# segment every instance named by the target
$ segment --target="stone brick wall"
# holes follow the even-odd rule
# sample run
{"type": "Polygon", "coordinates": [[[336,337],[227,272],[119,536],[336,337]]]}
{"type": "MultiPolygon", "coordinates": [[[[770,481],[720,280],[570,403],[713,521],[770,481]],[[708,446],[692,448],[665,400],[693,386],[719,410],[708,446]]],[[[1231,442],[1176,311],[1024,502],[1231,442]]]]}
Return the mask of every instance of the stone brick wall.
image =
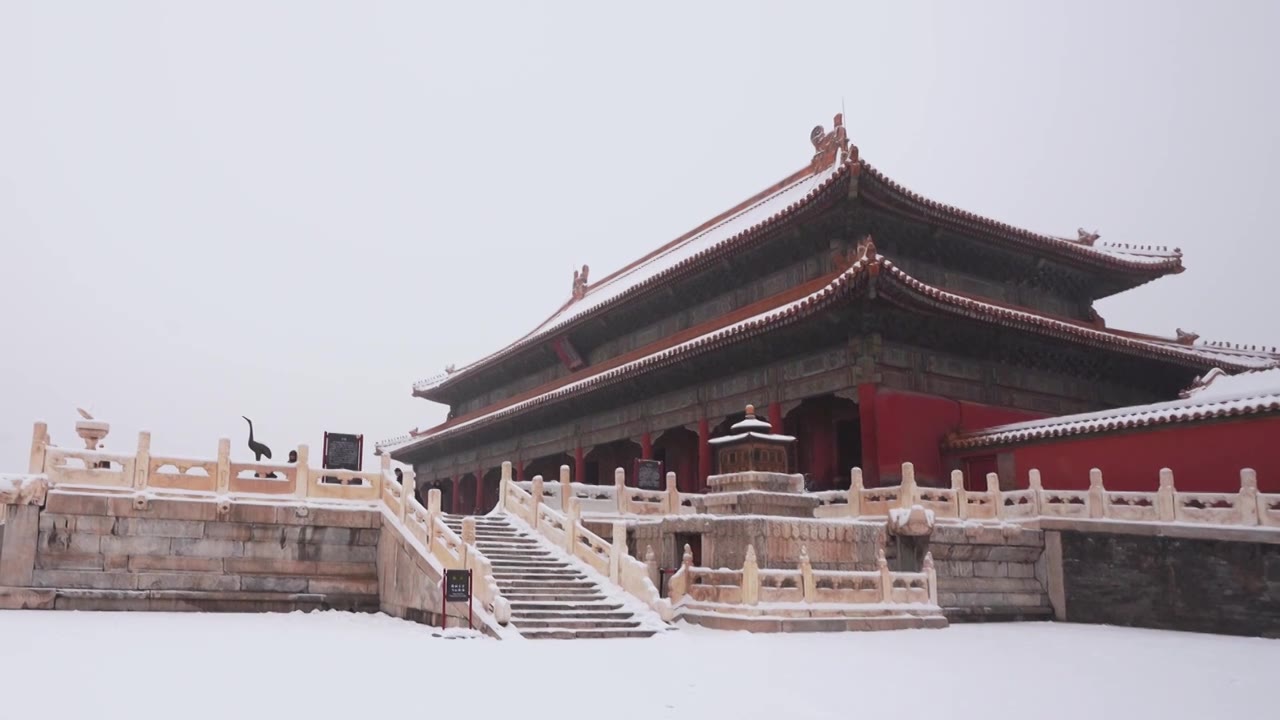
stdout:
{"type": "Polygon", "coordinates": [[[1259,531],[1256,541],[1109,533],[1094,530],[1061,532],[1061,562],[1066,615],[1068,621],[1280,638],[1280,545],[1275,544],[1274,532],[1259,531]]]}
{"type": "Polygon", "coordinates": [[[952,621],[977,620],[1046,619],[1052,616],[1044,565],[1044,534],[1039,530],[1013,527],[938,525],[934,530],[927,547],[933,556],[938,579],[939,603],[952,621]]]}
{"type": "Polygon", "coordinates": [[[378,609],[377,550],[381,514],[370,510],[347,510],[233,503],[226,515],[220,515],[213,500],[150,500],[144,508],[135,508],[132,498],[52,491],[40,513],[31,587],[59,590],[58,607],[89,609],[160,609],[156,600],[202,601],[202,609],[267,609],[272,603],[296,607],[331,607],[374,611],[378,609]]]}

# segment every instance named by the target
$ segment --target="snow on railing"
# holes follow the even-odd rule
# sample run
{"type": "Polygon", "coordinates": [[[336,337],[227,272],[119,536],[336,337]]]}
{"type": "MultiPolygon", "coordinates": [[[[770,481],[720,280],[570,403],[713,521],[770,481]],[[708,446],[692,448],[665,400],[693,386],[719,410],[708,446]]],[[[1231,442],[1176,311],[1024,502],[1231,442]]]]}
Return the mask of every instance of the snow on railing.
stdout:
{"type": "Polygon", "coordinates": [[[588,530],[581,522],[582,505],[570,483],[568,466],[560,467],[560,483],[545,483],[540,474],[527,483],[512,481],[510,463],[504,463],[499,498],[499,508],[523,521],[549,541],[589,565],[633,596],[644,602],[665,621],[671,621],[672,614],[670,602],[662,598],[657,588],[658,567],[651,548],[646,548],[646,558],[642,563],[627,552],[626,523],[613,521],[611,542],[588,530]],[[557,485],[559,494],[547,490],[557,485]]]}
{"type": "MultiPolygon", "coordinates": [[[[570,481],[569,467],[565,465],[560,468],[560,482],[544,483],[542,492],[545,499],[567,512],[569,498],[576,501],[584,513],[632,515],[660,515],[689,514],[698,512],[698,501],[703,495],[678,491],[675,472],[666,473],[666,490],[647,490],[625,486],[625,469],[617,467],[613,485],[592,485],[570,481]]],[[[532,490],[531,480],[513,483],[527,492],[532,490]]]]}
{"type": "Polygon", "coordinates": [[[949,488],[918,487],[911,462],[903,464],[902,485],[885,488],[863,488],[860,469],[852,469],[850,489],[808,494],[821,502],[814,515],[820,518],[851,517],[876,518],[886,516],[891,509],[918,506],[931,511],[938,520],[985,520],[1012,521],[1045,518],[1071,518],[1145,522],[1180,522],[1247,526],[1280,527],[1280,494],[1259,494],[1255,470],[1241,469],[1241,489],[1234,493],[1177,492],[1171,469],[1161,469],[1157,491],[1115,491],[1104,488],[1102,471],[1091,469],[1088,490],[1063,490],[1043,488],[1039,470],[1030,469],[1027,489],[1001,491],[996,473],[986,474],[986,490],[965,490],[963,472],[952,471],[949,488]]]}
{"type": "Polygon", "coordinates": [[[806,548],[802,547],[796,569],[759,569],[753,545],[748,545],[742,570],[714,569],[693,566],[691,548],[686,544],[680,569],[671,577],[668,584],[669,597],[675,608],[695,608],[702,604],[751,606],[775,604],[817,603],[842,605],[897,604],[937,606],[937,579],[931,554],[926,554],[922,572],[890,571],[882,549],[877,556],[877,571],[813,571],[806,548]]]}
{"type": "MultiPolygon", "coordinates": [[[[215,460],[150,455],[150,432],[140,432],[136,452],[131,455],[94,450],[62,448],[50,444],[45,423],[35,423],[29,470],[47,477],[49,486],[134,492],[177,497],[216,495],[220,513],[230,509],[230,498],[367,502],[382,505],[398,531],[413,539],[437,570],[473,568],[473,592],[484,609],[503,625],[509,623],[510,605],[500,594],[488,560],[477,550],[472,526],[470,540],[462,539],[444,523],[438,488],[429,491],[427,509],[420,504],[410,489],[415,485],[413,470],[405,470],[403,483],[392,473],[390,455],[382,455],[379,469],[363,471],[311,468],[308,445],[297,446],[297,463],[232,462],[230,458],[230,439],[220,439],[215,460]]],[[[509,474],[509,463],[503,469],[509,474]]]]}

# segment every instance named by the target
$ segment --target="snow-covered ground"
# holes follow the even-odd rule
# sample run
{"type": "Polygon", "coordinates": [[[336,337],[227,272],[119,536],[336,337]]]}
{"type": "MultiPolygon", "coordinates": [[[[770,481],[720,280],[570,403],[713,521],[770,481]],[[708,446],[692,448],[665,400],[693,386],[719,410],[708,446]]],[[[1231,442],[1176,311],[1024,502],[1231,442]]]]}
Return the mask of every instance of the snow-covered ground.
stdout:
{"type": "Polygon", "coordinates": [[[382,718],[556,718],[735,719],[881,718],[1086,719],[1274,718],[1273,676],[1280,663],[1280,641],[1047,623],[955,626],[945,630],[826,635],[749,635],[685,627],[651,640],[565,641],[508,641],[439,638],[436,630],[387,617],[338,613],[275,615],[160,614],[0,611],[0,684],[4,686],[3,717],[51,720],[127,718],[134,720],[382,718]]]}

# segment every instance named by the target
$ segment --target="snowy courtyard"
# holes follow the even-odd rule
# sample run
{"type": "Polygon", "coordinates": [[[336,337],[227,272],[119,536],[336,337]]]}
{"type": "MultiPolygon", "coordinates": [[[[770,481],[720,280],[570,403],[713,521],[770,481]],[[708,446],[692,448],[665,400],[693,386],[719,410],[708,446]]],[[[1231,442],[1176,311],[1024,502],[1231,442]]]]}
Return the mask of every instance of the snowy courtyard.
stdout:
{"type": "Polygon", "coordinates": [[[1280,655],[1280,641],[1049,623],[954,626],[946,630],[818,635],[749,635],[683,627],[651,640],[497,642],[483,639],[443,639],[436,630],[383,616],[336,613],[273,615],[159,614],[0,611],[0,677],[7,688],[6,718],[109,718],[154,719],[447,717],[626,718],[1002,718],[1219,718],[1268,715],[1267,696],[1280,655]]]}

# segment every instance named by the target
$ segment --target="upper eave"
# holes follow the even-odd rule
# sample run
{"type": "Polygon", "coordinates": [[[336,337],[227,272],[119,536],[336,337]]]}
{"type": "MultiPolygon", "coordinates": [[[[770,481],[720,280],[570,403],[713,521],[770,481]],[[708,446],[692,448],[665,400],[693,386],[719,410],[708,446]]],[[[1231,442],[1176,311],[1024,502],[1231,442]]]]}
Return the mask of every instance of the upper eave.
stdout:
{"type": "Polygon", "coordinates": [[[1184,271],[1181,251],[1160,246],[1098,244],[1094,235],[1081,232],[1079,239],[1073,240],[1047,235],[1016,227],[929,199],[904,187],[865,161],[860,161],[857,195],[861,201],[889,212],[943,227],[972,237],[990,238],[1096,272],[1130,276],[1129,288],[1166,275],[1184,271]]]}

